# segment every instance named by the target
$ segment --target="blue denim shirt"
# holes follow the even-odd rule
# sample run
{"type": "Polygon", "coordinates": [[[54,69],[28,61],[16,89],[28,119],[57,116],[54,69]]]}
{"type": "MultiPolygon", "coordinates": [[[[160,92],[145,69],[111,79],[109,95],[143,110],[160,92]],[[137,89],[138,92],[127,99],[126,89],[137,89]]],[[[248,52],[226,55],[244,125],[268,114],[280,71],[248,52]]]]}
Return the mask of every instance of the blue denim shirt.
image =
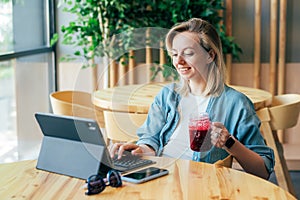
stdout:
{"type": "MultiPolygon", "coordinates": [[[[257,116],[252,102],[243,94],[226,85],[224,90],[220,96],[210,98],[206,112],[208,112],[212,122],[222,122],[229,132],[237,139],[248,148],[259,154],[264,160],[267,170],[272,173],[275,162],[273,150],[266,145],[259,129],[260,125],[260,121],[257,116]]],[[[146,144],[151,146],[155,151],[157,156],[161,156],[164,147],[168,142],[179,122],[180,115],[177,109],[182,96],[175,91],[176,83],[172,83],[164,87],[155,98],[149,110],[147,118],[145,122],[137,131],[138,136],[140,137],[137,144],[146,144]]],[[[213,163],[228,156],[227,151],[221,148],[213,147],[210,151],[204,152],[194,152],[193,157],[193,161],[200,161],[209,163],[213,163]]]]}

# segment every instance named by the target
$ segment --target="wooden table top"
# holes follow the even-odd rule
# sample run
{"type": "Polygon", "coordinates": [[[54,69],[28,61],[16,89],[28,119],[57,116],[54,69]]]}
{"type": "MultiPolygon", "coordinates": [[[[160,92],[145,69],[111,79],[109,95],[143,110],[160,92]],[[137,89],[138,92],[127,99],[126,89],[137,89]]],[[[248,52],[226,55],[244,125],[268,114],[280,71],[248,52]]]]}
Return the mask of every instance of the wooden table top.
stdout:
{"type": "MultiPolygon", "coordinates": [[[[152,84],[141,84],[127,85],[104,89],[95,91],[92,96],[92,100],[94,105],[104,110],[111,110],[123,112],[144,113],[148,113],[148,110],[155,97],[162,88],[167,83],[154,83],[152,84]]],[[[230,85],[232,87],[248,96],[253,103],[256,110],[257,110],[271,104],[272,98],[272,94],[264,90],[252,88],[242,86],[238,86],[230,85]]]]}
{"type": "Polygon", "coordinates": [[[157,161],[157,166],[169,169],[169,175],[141,184],[135,184],[124,182],[122,187],[118,188],[106,187],[102,193],[90,196],[86,196],[84,187],[85,181],[83,180],[39,170],[35,169],[36,161],[23,161],[14,163],[0,164],[0,175],[1,179],[0,186],[0,199],[95,199],[99,198],[113,200],[128,199],[133,200],[138,199],[205,199],[282,199],[296,199],[286,191],[272,183],[252,175],[236,170],[211,164],[204,163],[185,160],[178,160],[166,158],[153,157],[151,158],[157,161]]]}

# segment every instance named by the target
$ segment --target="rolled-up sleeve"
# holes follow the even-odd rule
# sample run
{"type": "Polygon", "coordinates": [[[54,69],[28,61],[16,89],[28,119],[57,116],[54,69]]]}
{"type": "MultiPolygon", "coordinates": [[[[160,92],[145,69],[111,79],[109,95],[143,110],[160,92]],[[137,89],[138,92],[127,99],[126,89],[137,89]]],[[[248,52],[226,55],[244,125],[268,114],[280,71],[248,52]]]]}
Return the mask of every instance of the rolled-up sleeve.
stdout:
{"type": "Polygon", "coordinates": [[[267,171],[268,169],[269,175],[274,169],[275,162],[274,151],[270,147],[266,145],[265,141],[260,131],[260,121],[255,112],[248,111],[246,117],[241,120],[239,125],[238,128],[237,134],[234,136],[249,149],[255,152],[261,156],[264,161],[267,171]]]}

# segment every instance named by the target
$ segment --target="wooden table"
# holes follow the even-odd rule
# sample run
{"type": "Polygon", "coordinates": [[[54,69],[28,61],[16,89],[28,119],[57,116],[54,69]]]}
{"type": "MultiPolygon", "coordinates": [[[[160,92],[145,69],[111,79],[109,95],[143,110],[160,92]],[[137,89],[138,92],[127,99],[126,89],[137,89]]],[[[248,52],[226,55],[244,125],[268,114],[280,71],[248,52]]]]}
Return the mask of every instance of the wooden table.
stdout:
{"type": "MultiPolygon", "coordinates": [[[[155,83],[151,84],[140,84],[128,85],[111,88],[95,91],[92,96],[92,100],[94,104],[101,109],[106,110],[111,110],[123,112],[142,113],[147,113],[150,106],[158,92],[167,84],[165,83],[155,83]]],[[[256,110],[257,110],[271,104],[272,98],[272,94],[264,90],[246,87],[241,86],[237,86],[231,85],[232,87],[248,96],[253,103],[256,110]]]]}
{"type": "Polygon", "coordinates": [[[102,193],[91,196],[86,196],[84,187],[85,181],[83,180],[47,172],[35,169],[36,161],[24,161],[0,165],[0,175],[1,179],[0,186],[0,195],[1,199],[88,199],[115,199],[119,200],[124,199],[136,200],[143,199],[160,199],[158,200],[170,199],[174,200],[181,199],[251,199],[296,199],[286,191],[272,183],[252,175],[236,170],[211,164],[204,163],[185,160],[178,160],[166,158],[153,157],[157,162],[157,166],[169,169],[169,175],[141,184],[135,184],[123,182],[123,186],[119,188],[113,188],[108,186],[102,193]]]}

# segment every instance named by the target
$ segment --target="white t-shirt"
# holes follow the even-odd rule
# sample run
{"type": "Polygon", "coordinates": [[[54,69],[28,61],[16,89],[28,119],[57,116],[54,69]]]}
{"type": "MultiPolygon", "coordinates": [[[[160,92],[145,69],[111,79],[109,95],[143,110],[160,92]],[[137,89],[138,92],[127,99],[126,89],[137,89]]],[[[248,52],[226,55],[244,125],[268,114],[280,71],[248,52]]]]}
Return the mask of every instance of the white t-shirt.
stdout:
{"type": "Polygon", "coordinates": [[[192,160],[193,152],[190,148],[189,132],[188,125],[189,117],[191,113],[196,112],[205,112],[207,108],[210,97],[201,96],[197,96],[190,94],[188,96],[182,97],[179,106],[178,110],[180,115],[180,120],[175,130],[167,144],[165,146],[163,152],[163,156],[183,159],[192,160]]]}

